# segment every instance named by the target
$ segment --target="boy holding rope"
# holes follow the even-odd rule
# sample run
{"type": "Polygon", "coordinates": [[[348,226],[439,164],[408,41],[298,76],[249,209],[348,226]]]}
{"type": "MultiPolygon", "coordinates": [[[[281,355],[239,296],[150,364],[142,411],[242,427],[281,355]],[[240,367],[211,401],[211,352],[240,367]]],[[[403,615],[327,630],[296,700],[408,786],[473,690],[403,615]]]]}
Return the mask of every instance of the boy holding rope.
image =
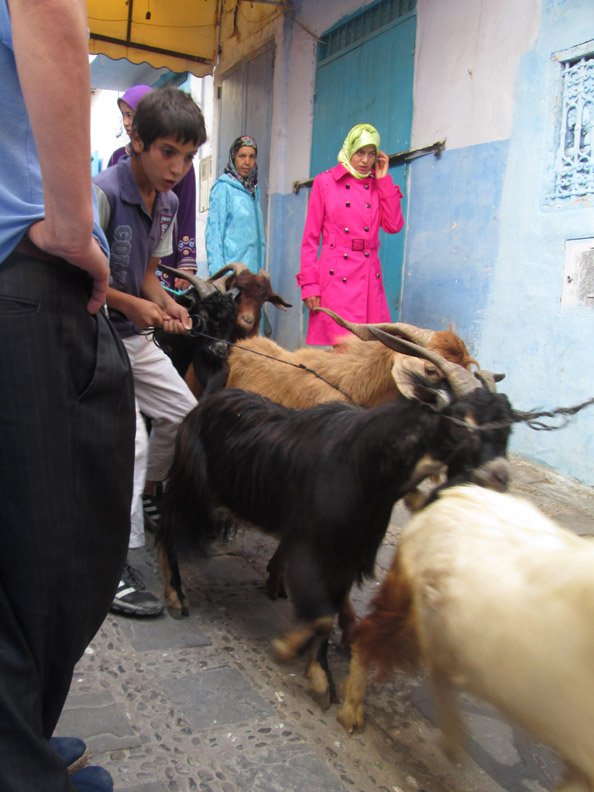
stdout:
{"type": "MultiPolygon", "coordinates": [[[[101,172],[93,179],[98,198],[100,222],[110,245],[110,285],[107,295],[110,317],[122,340],[130,358],[136,397],[136,434],[134,488],[132,503],[130,549],[144,546],[144,525],[142,497],[146,484],[163,481],[170,466],[177,427],[197,402],[167,356],[145,333],[149,328],[160,327],[171,333],[184,333],[191,329],[191,321],[185,308],[177,304],[162,287],[155,272],[160,259],[171,253],[173,228],[179,200],[171,190],[188,172],[199,147],[207,139],[202,111],[188,94],[173,88],[154,89],[137,104],[131,135],[132,156],[121,159],[116,165],[101,172]],[[149,440],[141,413],[151,418],[152,428],[149,440]]],[[[155,616],[163,612],[163,604],[154,594],[144,591],[141,576],[128,562],[112,605],[112,611],[138,616],[155,616]]]]}

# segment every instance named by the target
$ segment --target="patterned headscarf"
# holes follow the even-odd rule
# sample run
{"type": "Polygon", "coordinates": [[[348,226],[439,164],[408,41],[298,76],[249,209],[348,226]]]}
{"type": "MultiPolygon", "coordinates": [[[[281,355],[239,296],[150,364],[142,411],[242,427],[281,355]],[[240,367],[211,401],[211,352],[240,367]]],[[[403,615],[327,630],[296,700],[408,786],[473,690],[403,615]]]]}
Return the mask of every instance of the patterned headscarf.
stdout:
{"type": "Polygon", "coordinates": [[[354,153],[365,146],[370,145],[375,146],[377,153],[380,143],[380,136],[376,129],[370,124],[358,124],[351,129],[348,134],[338,155],[338,160],[356,179],[366,178],[370,175],[371,171],[365,174],[360,174],[350,165],[350,161],[354,153]]]}
{"type": "Polygon", "coordinates": [[[258,174],[257,165],[255,165],[248,177],[244,178],[237,171],[235,165],[235,158],[239,149],[244,146],[253,147],[257,155],[257,145],[254,139],[246,134],[237,138],[232,145],[230,149],[228,164],[223,171],[240,182],[250,193],[255,198],[255,189],[258,178],[258,174]]]}

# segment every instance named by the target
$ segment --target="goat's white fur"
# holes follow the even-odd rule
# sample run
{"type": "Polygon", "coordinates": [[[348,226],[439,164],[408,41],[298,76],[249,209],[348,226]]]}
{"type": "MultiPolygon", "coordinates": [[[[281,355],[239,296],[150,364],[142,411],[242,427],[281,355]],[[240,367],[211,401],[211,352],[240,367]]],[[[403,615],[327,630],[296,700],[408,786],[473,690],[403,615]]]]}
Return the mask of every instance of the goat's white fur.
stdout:
{"type": "MultiPolygon", "coordinates": [[[[558,752],[566,763],[567,771],[557,788],[561,792],[594,792],[594,543],[555,524],[527,500],[470,485],[444,490],[439,499],[415,516],[403,530],[392,569],[383,585],[392,587],[382,602],[390,602],[391,591],[402,588],[411,596],[412,624],[421,659],[429,671],[449,755],[457,753],[461,737],[460,721],[452,685],[458,685],[487,701],[558,752]]],[[[362,647],[369,646],[364,661],[355,647],[346,698],[338,718],[349,731],[363,725],[362,703],[366,668],[373,663],[373,636],[365,633],[365,620],[361,626],[362,647]]]]}

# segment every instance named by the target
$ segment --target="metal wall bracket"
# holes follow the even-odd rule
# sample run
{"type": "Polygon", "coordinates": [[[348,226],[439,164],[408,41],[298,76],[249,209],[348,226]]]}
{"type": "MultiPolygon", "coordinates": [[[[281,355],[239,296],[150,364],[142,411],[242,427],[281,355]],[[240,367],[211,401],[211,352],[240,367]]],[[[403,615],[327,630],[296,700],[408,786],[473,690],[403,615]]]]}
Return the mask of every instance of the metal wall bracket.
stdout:
{"type": "MultiPolygon", "coordinates": [[[[442,152],[445,148],[446,139],[436,142],[431,145],[392,154],[388,157],[390,166],[405,163],[422,156],[433,153],[436,158],[440,157],[442,152]]],[[[303,188],[311,187],[313,183],[313,177],[305,180],[294,181],[292,187],[292,192],[296,194],[303,188]]]]}

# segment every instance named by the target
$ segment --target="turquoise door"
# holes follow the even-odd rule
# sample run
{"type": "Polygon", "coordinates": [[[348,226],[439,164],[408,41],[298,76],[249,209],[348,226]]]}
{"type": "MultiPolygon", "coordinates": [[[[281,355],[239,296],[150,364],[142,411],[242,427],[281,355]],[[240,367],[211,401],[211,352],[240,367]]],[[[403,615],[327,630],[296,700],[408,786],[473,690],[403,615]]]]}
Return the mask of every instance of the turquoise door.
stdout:
{"type": "MultiPolygon", "coordinates": [[[[310,172],[311,176],[336,165],[339,150],[350,128],[356,124],[364,122],[373,124],[380,133],[382,150],[389,155],[410,149],[413,103],[414,50],[416,31],[416,0],[382,0],[322,35],[325,44],[319,46],[314,102],[313,134],[310,172]]],[[[399,234],[391,235],[380,232],[380,257],[391,318],[396,321],[399,315],[406,226],[399,234]]],[[[407,207],[406,193],[408,165],[398,165],[389,169],[394,182],[399,184],[404,195],[403,211],[406,221],[407,207]]]]}

